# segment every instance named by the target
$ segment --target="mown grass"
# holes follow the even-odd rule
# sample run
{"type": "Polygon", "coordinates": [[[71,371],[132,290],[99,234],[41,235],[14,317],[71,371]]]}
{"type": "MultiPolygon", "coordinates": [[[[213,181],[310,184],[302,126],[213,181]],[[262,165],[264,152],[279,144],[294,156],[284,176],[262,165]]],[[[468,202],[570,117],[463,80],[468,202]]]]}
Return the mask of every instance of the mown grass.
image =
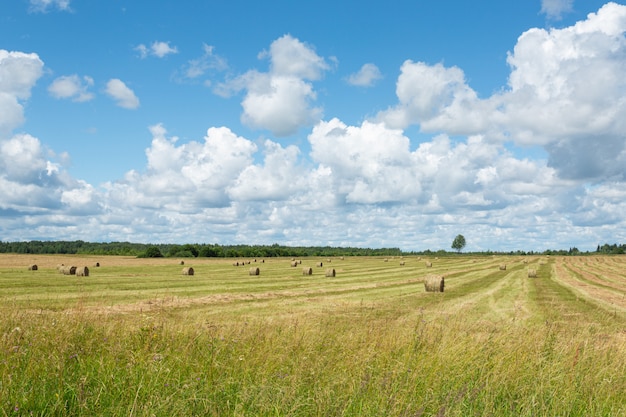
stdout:
{"type": "MultiPolygon", "coordinates": [[[[323,268],[316,268],[313,276],[304,276],[286,260],[267,260],[256,277],[223,261],[197,264],[195,277],[180,277],[180,266],[113,266],[96,270],[87,278],[60,276],[51,269],[32,273],[15,268],[0,269],[0,286],[9,290],[0,294],[0,405],[4,416],[171,416],[175,415],[262,416],[618,416],[626,414],[626,318],[604,310],[562,286],[551,271],[556,259],[528,264],[538,269],[538,279],[526,278],[526,264],[508,258],[506,271],[498,271],[499,258],[451,257],[433,261],[433,269],[410,257],[402,268],[396,260],[348,258],[331,262],[338,275],[334,278],[323,277],[323,268]],[[430,272],[446,274],[446,293],[425,293],[418,278],[430,272]]],[[[316,265],[305,258],[303,264],[316,265]]]]}

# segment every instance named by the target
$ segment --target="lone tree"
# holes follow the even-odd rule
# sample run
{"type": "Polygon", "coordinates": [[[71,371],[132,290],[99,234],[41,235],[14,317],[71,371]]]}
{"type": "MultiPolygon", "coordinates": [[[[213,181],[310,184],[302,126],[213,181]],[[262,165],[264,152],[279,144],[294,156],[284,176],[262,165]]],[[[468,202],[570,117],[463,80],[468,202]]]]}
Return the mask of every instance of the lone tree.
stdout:
{"type": "Polygon", "coordinates": [[[460,253],[462,249],[466,246],[466,241],[464,236],[460,234],[455,237],[451,246],[451,247],[456,250],[460,253]]]}

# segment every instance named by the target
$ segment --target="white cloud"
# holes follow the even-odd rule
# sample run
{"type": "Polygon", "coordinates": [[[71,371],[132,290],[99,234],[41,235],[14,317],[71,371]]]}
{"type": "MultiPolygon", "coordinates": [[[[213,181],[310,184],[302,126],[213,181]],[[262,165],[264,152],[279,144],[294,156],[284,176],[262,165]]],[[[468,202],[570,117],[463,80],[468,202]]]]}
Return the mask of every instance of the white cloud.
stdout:
{"type": "Polygon", "coordinates": [[[107,82],[106,88],[106,92],[109,96],[115,100],[118,106],[129,109],[135,109],[139,107],[139,100],[131,89],[127,87],[125,83],[118,79],[112,79],[107,82]]]}
{"type": "Polygon", "coordinates": [[[214,71],[220,72],[226,70],[228,67],[227,61],[222,57],[214,53],[214,47],[203,43],[203,53],[200,57],[190,60],[178,71],[176,76],[178,80],[194,80],[205,76],[207,72],[214,71]]]}
{"type": "Polygon", "coordinates": [[[22,101],[27,100],[31,94],[31,90],[42,74],[44,65],[37,54],[28,54],[21,52],[12,52],[0,49],[0,139],[22,123],[24,119],[22,101]]]}
{"type": "Polygon", "coordinates": [[[71,0],[30,0],[30,4],[29,9],[30,12],[47,12],[51,9],[55,8],[62,11],[71,11],[70,4],[71,0]]]}
{"type": "Polygon", "coordinates": [[[573,0],[541,0],[542,7],[541,8],[541,13],[545,13],[547,17],[551,19],[560,20],[563,14],[571,11],[573,4],[573,0]]]}
{"type": "Polygon", "coordinates": [[[251,165],[242,170],[229,192],[229,196],[237,201],[272,200],[286,200],[303,186],[302,181],[306,179],[306,175],[302,175],[304,171],[297,164],[298,156],[300,152],[298,148],[294,146],[283,148],[277,143],[267,140],[264,144],[264,151],[265,157],[262,165],[251,165]]]}
{"type": "MultiPolygon", "coordinates": [[[[507,58],[511,71],[508,85],[490,97],[478,98],[461,68],[406,60],[396,83],[397,102],[373,119],[352,126],[336,118],[321,121],[321,109],[316,108],[314,83],[330,68],[310,47],[288,35],[275,42],[261,57],[270,59],[268,72],[250,71],[220,86],[224,94],[243,91],[243,119],[252,126],[285,135],[307,125],[313,125],[305,144],[287,145],[267,139],[250,140],[225,127],[211,127],[203,140],[186,142],[168,135],[162,124],[150,127],[152,138],[143,168],[129,171],[123,178],[96,187],[70,177],[52,151],[31,135],[19,134],[0,141],[0,211],[13,215],[0,216],[4,239],[42,237],[74,239],[78,224],[89,223],[87,239],[163,242],[274,243],[305,245],[397,246],[406,249],[448,249],[455,235],[462,232],[468,239],[468,250],[561,248],[575,245],[592,250],[596,244],[624,240],[626,202],[624,182],[626,166],[625,55],[626,7],[611,3],[575,25],[561,29],[533,29],[522,34],[507,58]],[[532,160],[515,154],[526,147],[546,151],[532,160]],[[419,138],[411,138],[409,128],[417,124],[422,132],[419,138]]],[[[0,64],[0,107],[18,109],[19,117],[0,110],[0,122],[15,127],[43,65],[35,56],[5,54],[0,64]]],[[[210,67],[200,63],[189,74],[206,75],[210,67]]],[[[212,57],[212,47],[205,47],[206,57],[212,57]]]]}
{"type": "Polygon", "coordinates": [[[381,113],[376,117],[392,127],[405,128],[412,124],[421,124],[422,130],[430,132],[445,131],[452,133],[474,133],[479,132],[484,128],[485,120],[483,105],[478,99],[476,93],[466,84],[463,71],[456,67],[446,68],[441,63],[432,66],[422,62],[415,62],[408,60],[403,63],[396,87],[399,104],[381,113]]]}
{"type": "Polygon", "coordinates": [[[95,95],[87,90],[94,84],[94,80],[90,76],[85,76],[81,79],[77,74],[68,76],[63,76],[56,78],[48,88],[49,93],[55,98],[64,99],[72,99],[72,101],[80,102],[91,101],[95,95]]]}
{"type": "Polygon", "coordinates": [[[270,59],[270,72],[264,73],[252,70],[228,82],[217,86],[216,93],[225,96],[241,90],[246,90],[246,94],[242,102],[243,112],[241,118],[244,123],[254,128],[270,130],[275,136],[284,137],[294,134],[299,128],[312,125],[322,117],[322,109],[311,104],[318,98],[310,81],[321,79],[324,71],[330,69],[327,63],[320,57],[310,47],[289,35],[285,35],[272,43],[269,51],[262,52],[258,57],[270,59]]]}
{"type": "Polygon", "coordinates": [[[177,47],[172,47],[169,42],[155,41],[149,47],[143,44],[138,45],[135,50],[139,52],[141,58],[145,58],[150,55],[162,58],[168,55],[178,53],[177,47]]]}
{"type": "Polygon", "coordinates": [[[596,12],[589,15],[586,20],[562,29],[532,29],[522,34],[507,60],[511,68],[508,89],[481,100],[466,82],[462,70],[456,67],[447,68],[440,64],[432,65],[407,61],[403,64],[396,88],[399,103],[377,116],[389,126],[403,128],[417,123],[423,132],[442,132],[461,135],[482,134],[490,140],[510,141],[520,146],[542,146],[549,154],[549,162],[564,178],[579,179],[594,179],[606,176],[626,178],[626,146],[622,135],[626,128],[626,68],[623,57],[626,53],[626,6],[609,3],[596,12]]]}
{"type": "Polygon", "coordinates": [[[348,76],[347,81],[350,85],[365,87],[369,87],[373,85],[376,81],[382,78],[382,75],[380,71],[377,66],[371,63],[368,63],[363,65],[359,71],[355,73],[348,76]]]}
{"type": "Polygon", "coordinates": [[[263,52],[259,54],[259,58],[269,57],[271,65],[270,71],[273,75],[282,76],[291,76],[307,80],[319,80],[324,72],[330,68],[323,58],[316,54],[312,47],[289,35],[285,35],[271,43],[269,52],[263,52]]]}

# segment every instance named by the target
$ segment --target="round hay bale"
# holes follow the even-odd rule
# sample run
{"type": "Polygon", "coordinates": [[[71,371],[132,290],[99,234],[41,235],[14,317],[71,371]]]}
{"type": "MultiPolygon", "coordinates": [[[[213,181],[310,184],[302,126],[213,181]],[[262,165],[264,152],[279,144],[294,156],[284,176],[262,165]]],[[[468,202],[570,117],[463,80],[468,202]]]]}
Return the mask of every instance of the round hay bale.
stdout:
{"type": "Polygon", "coordinates": [[[426,267],[428,268],[432,267],[432,262],[428,261],[426,261],[425,264],[426,267]]]}
{"type": "Polygon", "coordinates": [[[60,263],[62,264],[58,264],[56,267],[57,271],[61,273],[62,273],[62,269],[64,266],[64,264],[60,263]]]}
{"type": "Polygon", "coordinates": [[[194,267],[186,267],[182,269],[182,275],[193,276],[195,272],[193,268],[194,267]]]}
{"type": "Polygon", "coordinates": [[[61,272],[65,275],[75,275],[76,271],[76,266],[63,266],[61,272]]]}
{"type": "Polygon", "coordinates": [[[239,266],[239,262],[235,262],[234,261],[233,266],[239,266]]]}
{"type": "Polygon", "coordinates": [[[505,271],[506,269],[506,264],[500,264],[499,266],[499,270],[505,271]]]}
{"type": "Polygon", "coordinates": [[[313,271],[314,270],[310,267],[304,267],[302,270],[303,275],[312,275],[313,271]]]}
{"type": "Polygon", "coordinates": [[[535,278],[537,277],[537,273],[535,269],[528,269],[527,276],[530,278],[535,278]]]}
{"type": "Polygon", "coordinates": [[[184,265],[184,261],[182,259],[180,262],[180,265],[184,265]]]}
{"type": "Polygon", "coordinates": [[[78,267],[75,271],[75,275],[78,276],[82,276],[86,277],[89,276],[89,270],[87,266],[82,266],[84,267],[78,267]]]}
{"type": "Polygon", "coordinates": [[[328,277],[335,277],[336,275],[335,269],[331,268],[328,268],[326,271],[325,276],[328,277]]]}
{"type": "Polygon", "coordinates": [[[33,265],[29,265],[28,270],[34,271],[38,270],[38,266],[35,264],[31,264],[33,265]]]}
{"type": "Polygon", "coordinates": [[[318,262],[317,265],[319,267],[323,267],[323,263],[322,262],[318,262]]]}
{"type": "Polygon", "coordinates": [[[384,258],[384,262],[388,262],[388,259],[386,258],[384,258]]]}
{"type": "Polygon", "coordinates": [[[444,276],[440,275],[429,275],[424,278],[424,286],[426,292],[444,292],[444,288],[445,284],[444,276]]]}
{"type": "Polygon", "coordinates": [[[294,260],[292,261],[291,262],[291,267],[296,267],[298,266],[298,262],[294,260]]]}
{"type": "Polygon", "coordinates": [[[253,267],[249,269],[249,275],[254,276],[258,276],[260,273],[260,269],[257,267],[253,267]]]}
{"type": "Polygon", "coordinates": [[[400,266],[404,266],[405,265],[405,261],[401,261],[400,264],[400,266]]]}
{"type": "Polygon", "coordinates": [[[98,262],[96,262],[95,265],[95,267],[100,267],[100,263],[98,262]]]}
{"type": "Polygon", "coordinates": [[[344,260],[345,259],[343,255],[342,257],[341,255],[340,260],[344,260]]]}

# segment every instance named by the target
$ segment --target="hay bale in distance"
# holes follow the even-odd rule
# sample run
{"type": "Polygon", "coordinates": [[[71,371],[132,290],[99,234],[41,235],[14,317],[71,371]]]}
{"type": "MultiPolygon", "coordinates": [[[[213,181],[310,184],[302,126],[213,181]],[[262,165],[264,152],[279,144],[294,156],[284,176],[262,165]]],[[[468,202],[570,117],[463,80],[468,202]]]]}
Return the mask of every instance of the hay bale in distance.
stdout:
{"type": "Polygon", "coordinates": [[[323,263],[322,262],[318,262],[317,265],[319,267],[323,267],[323,263]]]}
{"type": "Polygon", "coordinates": [[[76,266],[63,266],[60,271],[62,274],[67,275],[75,275],[76,271],[76,266]]]}
{"type": "Polygon", "coordinates": [[[312,275],[313,271],[314,270],[310,267],[304,267],[302,270],[303,275],[312,275]]]}
{"type": "Polygon", "coordinates": [[[335,269],[333,268],[328,268],[326,271],[325,276],[328,277],[335,277],[336,275],[335,269]]]}
{"type": "Polygon", "coordinates": [[[180,262],[180,265],[184,265],[184,261],[182,259],[180,262]]]}
{"type": "Polygon", "coordinates": [[[535,278],[537,277],[537,273],[535,269],[528,269],[527,277],[528,276],[530,278],[535,278]]]}
{"type": "Polygon", "coordinates": [[[404,266],[405,265],[405,261],[401,261],[400,264],[400,266],[404,266]]]}
{"type": "Polygon", "coordinates": [[[194,267],[186,267],[182,269],[182,275],[193,276],[195,272],[193,268],[194,267]]]}
{"type": "Polygon", "coordinates": [[[432,267],[432,262],[428,261],[426,261],[425,264],[426,267],[428,268],[432,267]]]}
{"type": "Polygon", "coordinates": [[[238,262],[234,262],[233,265],[234,266],[239,266],[239,263],[238,262]]]}
{"type": "Polygon", "coordinates": [[[56,267],[57,271],[61,273],[62,273],[62,269],[64,266],[64,264],[60,263],[62,264],[58,264],[56,267]]]}
{"type": "Polygon", "coordinates": [[[291,267],[296,267],[298,266],[298,262],[294,260],[292,261],[291,262],[291,267]]]}
{"type": "Polygon", "coordinates": [[[96,262],[95,265],[95,267],[100,267],[100,263],[98,262],[96,262]]]}
{"type": "Polygon", "coordinates": [[[29,265],[28,270],[34,271],[38,270],[38,266],[35,264],[31,264],[33,265],[29,265]]]}
{"type": "Polygon", "coordinates": [[[444,276],[440,275],[429,275],[424,278],[424,283],[425,291],[430,292],[444,292],[444,288],[445,284],[444,276]]]}
{"type": "Polygon", "coordinates": [[[86,277],[89,276],[89,270],[87,266],[82,266],[84,267],[78,267],[75,271],[75,275],[78,276],[82,276],[86,277]]]}
{"type": "Polygon", "coordinates": [[[506,269],[506,264],[500,264],[499,266],[499,270],[505,271],[506,269]]]}
{"type": "Polygon", "coordinates": [[[258,276],[260,273],[260,269],[257,267],[253,267],[249,269],[249,275],[254,276],[258,276]]]}

